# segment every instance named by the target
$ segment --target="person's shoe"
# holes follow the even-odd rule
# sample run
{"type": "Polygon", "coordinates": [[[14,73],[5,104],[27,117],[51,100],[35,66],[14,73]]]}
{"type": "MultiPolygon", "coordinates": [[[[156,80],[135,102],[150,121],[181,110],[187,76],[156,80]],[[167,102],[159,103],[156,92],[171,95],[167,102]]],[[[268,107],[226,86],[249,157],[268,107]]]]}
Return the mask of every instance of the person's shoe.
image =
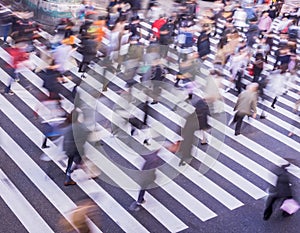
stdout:
{"type": "Polygon", "coordinates": [[[237,136],[241,134],[239,132],[235,132],[235,136],[237,136]]]}
{"type": "Polygon", "coordinates": [[[145,145],[149,146],[150,144],[146,138],[143,143],[145,145]]]}
{"type": "Polygon", "coordinates": [[[71,179],[70,181],[66,181],[64,182],[64,186],[76,185],[76,182],[71,179]]]}
{"type": "Polygon", "coordinates": [[[207,145],[209,143],[205,142],[201,142],[201,145],[207,145]]]}
{"type": "Polygon", "coordinates": [[[145,203],[147,201],[143,198],[142,202],[137,202],[138,205],[141,205],[145,203]]]}
{"type": "Polygon", "coordinates": [[[270,106],[274,109],[275,109],[275,106],[273,105],[270,106]]]}
{"type": "Polygon", "coordinates": [[[186,162],[182,160],[181,160],[179,164],[179,166],[185,166],[186,164],[186,162]]]}
{"type": "Polygon", "coordinates": [[[265,115],[261,115],[260,118],[261,119],[266,119],[266,116],[265,115]]]}
{"type": "Polygon", "coordinates": [[[10,92],[6,92],[3,94],[8,95],[12,95],[16,94],[12,91],[8,91],[10,92]]]}
{"type": "Polygon", "coordinates": [[[140,210],[140,206],[142,206],[137,202],[136,201],[134,202],[129,206],[129,210],[134,211],[139,211],[140,210]]]}
{"type": "Polygon", "coordinates": [[[293,136],[293,132],[289,132],[288,137],[292,137],[293,136]]]}
{"type": "Polygon", "coordinates": [[[263,219],[264,220],[266,221],[270,218],[271,214],[264,214],[263,219]]]}
{"type": "Polygon", "coordinates": [[[130,136],[133,136],[135,131],[135,129],[132,129],[130,134],[132,135],[130,136]]]}
{"type": "Polygon", "coordinates": [[[42,145],[41,149],[42,148],[43,149],[50,148],[50,146],[46,145],[42,145]]]}
{"type": "Polygon", "coordinates": [[[153,105],[158,103],[158,101],[154,101],[150,104],[153,105]]]}

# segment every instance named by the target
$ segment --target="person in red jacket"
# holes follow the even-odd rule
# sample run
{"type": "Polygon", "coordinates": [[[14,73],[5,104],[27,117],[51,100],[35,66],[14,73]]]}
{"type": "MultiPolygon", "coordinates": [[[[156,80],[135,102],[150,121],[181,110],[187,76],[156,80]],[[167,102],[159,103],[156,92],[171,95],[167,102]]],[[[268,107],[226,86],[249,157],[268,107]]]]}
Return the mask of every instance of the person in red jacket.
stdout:
{"type": "Polygon", "coordinates": [[[14,75],[10,80],[6,88],[5,89],[5,94],[9,94],[11,95],[15,94],[11,91],[11,86],[13,81],[19,81],[19,75],[18,68],[20,64],[21,63],[29,59],[29,55],[26,51],[26,50],[18,46],[16,46],[14,47],[8,48],[7,51],[11,56],[11,66],[14,71],[14,75]]]}
{"type": "Polygon", "coordinates": [[[152,25],[152,30],[154,35],[158,40],[160,37],[160,29],[163,25],[167,23],[167,18],[165,16],[161,16],[158,20],[154,21],[154,23],[152,25]]]}

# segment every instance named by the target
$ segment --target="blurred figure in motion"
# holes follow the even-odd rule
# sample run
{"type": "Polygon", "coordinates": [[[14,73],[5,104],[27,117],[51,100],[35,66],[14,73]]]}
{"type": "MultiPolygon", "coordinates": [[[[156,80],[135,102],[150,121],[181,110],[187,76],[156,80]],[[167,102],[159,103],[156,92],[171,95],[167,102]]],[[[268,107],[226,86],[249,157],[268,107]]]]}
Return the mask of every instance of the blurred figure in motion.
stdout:
{"type": "Polygon", "coordinates": [[[78,121],[79,116],[79,112],[75,110],[73,110],[71,114],[67,116],[67,121],[68,125],[65,130],[63,146],[63,148],[68,158],[68,162],[66,170],[66,179],[64,183],[65,186],[73,185],[77,184],[71,178],[71,174],[78,166],[82,165],[82,157],[84,154],[84,145],[87,140],[89,135],[89,131],[88,130],[84,124],[78,121]]]}
{"type": "Polygon", "coordinates": [[[62,226],[63,230],[62,232],[73,232],[74,228],[76,228],[79,233],[91,233],[92,231],[91,227],[89,225],[88,221],[88,217],[93,217],[96,213],[96,205],[90,200],[84,200],[79,202],[77,208],[71,212],[69,222],[67,222],[64,218],[60,220],[60,225],[62,226]]]}
{"type": "Polygon", "coordinates": [[[144,198],[145,193],[147,189],[149,189],[154,182],[156,178],[156,174],[155,173],[156,169],[160,164],[160,160],[158,156],[159,150],[157,151],[152,152],[149,154],[144,156],[145,162],[141,170],[136,177],[141,188],[138,195],[137,201],[135,201],[130,205],[129,209],[133,211],[137,211],[140,210],[140,206],[147,201],[144,198]]]}
{"type": "Polygon", "coordinates": [[[40,76],[43,80],[44,81],[43,86],[45,88],[49,91],[49,99],[53,99],[60,100],[61,97],[59,95],[61,91],[61,87],[60,84],[62,81],[61,74],[59,70],[59,65],[54,63],[56,62],[53,60],[49,66],[44,70],[40,72],[40,76]]]}
{"type": "Polygon", "coordinates": [[[11,27],[12,27],[13,19],[13,15],[12,11],[8,8],[1,5],[0,6],[0,26],[1,38],[3,35],[3,42],[6,43],[7,43],[7,38],[10,33],[11,27]]]}
{"type": "Polygon", "coordinates": [[[212,127],[208,124],[208,117],[210,114],[210,110],[206,101],[202,99],[200,99],[195,105],[196,111],[199,127],[200,133],[202,138],[201,139],[201,145],[205,145],[208,144],[206,134],[205,132],[212,127]]]}
{"type": "Polygon", "coordinates": [[[97,42],[95,40],[94,36],[88,34],[83,37],[81,42],[81,46],[79,49],[83,56],[81,63],[80,63],[78,72],[83,73],[81,77],[81,78],[85,78],[84,73],[87,72],[88,65],[89,65],[91,61],[95,58],[97,54],[97,49],[96,51],[97,46],[97,42]]]}
{"type": "Polygon", "coordinates": [[[61,136],[63,134],[62,131],[67,114],[64,109],[63,109],[59,100],[58,100],[44,99],[46,100],[41,100],[41,104],[37,107],[35,113],[37,118],[39,116],[44,120],[42,121],[45,137],[43,143],[41,147],[42,149],[49,148],[48,144],[47,146],[47,141],[48,137],[50,139],[61,136]]]}
{"type": "MultiPolygon", "coordinates": [[[[275,171],[275,174],[278,175],[275,187],[271,186],[270,193],[268,197],[266,202],[266,206],[264,211],[263,218],[264,220],[268,220],[272,214],[273,212],[273,206],[276,201],[280,201],[282,204],[285,200],[292,199],[293,199],[293,196],[290,181],[290,176],[287,169],[290,165],[289,163],[284,165],[283,165],[275,171]]],[[[290,214],[284,210],[283,211],[284,207],[281,207],[282,211],[282,216],[286,217],[290,216],[290,214]]]]}
{"type": "Polygon", "coordinates": [[[27,49],[27,45],[23,43],[19,43],[7,49],[7,51],[11,56],[11,60],[10,64],[14,72],[14,74],[12,78],[10,78],[10,80],[6,88],[5,89],[5,94],[9,94],[11,95],[15,94],[11,91],[11,86],[14,80],[15,81],[20,81],[20,78],[19,73],[25,69],[28,68],[33,71],[35,68],[34,64],[29,60],[30,54],[26,49],[27,49]]]}
{"type": "Polygon", "coordinates": [[[235,132],[236,136],[240,134],[240,131],[243,119],[246,116],[251,116],[251,114],[253,118],[257,118],[256,117],[257,108],[256,110],[258,95],[257,97],[258,85],[257,83],[252,83],[248,85],[246,90],[241,93],[238,97],[238,99],[236,104],[233,110],[237,111],[234,116],[233,122],[236,123],[235,132]]]}

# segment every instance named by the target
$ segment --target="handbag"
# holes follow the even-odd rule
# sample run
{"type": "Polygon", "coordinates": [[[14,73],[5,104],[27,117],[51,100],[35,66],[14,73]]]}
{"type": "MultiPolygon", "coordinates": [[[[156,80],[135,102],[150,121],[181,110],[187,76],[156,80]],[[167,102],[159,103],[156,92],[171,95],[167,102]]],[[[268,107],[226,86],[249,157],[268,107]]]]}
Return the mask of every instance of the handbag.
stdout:
{"type": "Polygon", "coordinates": [[[296,200],[292,199],[286,199],[281,206],[280,209],[290,214],[294,214],[295,213],[299,210],[300,206],[298,202],[296,200]]]}

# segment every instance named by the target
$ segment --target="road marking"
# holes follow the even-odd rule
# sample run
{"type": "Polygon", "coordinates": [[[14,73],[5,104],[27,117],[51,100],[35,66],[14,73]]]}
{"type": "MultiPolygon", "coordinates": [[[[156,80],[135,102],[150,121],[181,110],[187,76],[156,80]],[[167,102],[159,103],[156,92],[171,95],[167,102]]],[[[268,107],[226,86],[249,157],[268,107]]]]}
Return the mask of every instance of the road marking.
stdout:
{"type": "Polygon", "coordinates": [[[0,196],[13,212],[17,217],[25,228],[30,232],[35,233],[55,233],[44,220],[31,205],[27,200],[8,177],[7,177],[5,173],[0,169],[0,196]]]}

